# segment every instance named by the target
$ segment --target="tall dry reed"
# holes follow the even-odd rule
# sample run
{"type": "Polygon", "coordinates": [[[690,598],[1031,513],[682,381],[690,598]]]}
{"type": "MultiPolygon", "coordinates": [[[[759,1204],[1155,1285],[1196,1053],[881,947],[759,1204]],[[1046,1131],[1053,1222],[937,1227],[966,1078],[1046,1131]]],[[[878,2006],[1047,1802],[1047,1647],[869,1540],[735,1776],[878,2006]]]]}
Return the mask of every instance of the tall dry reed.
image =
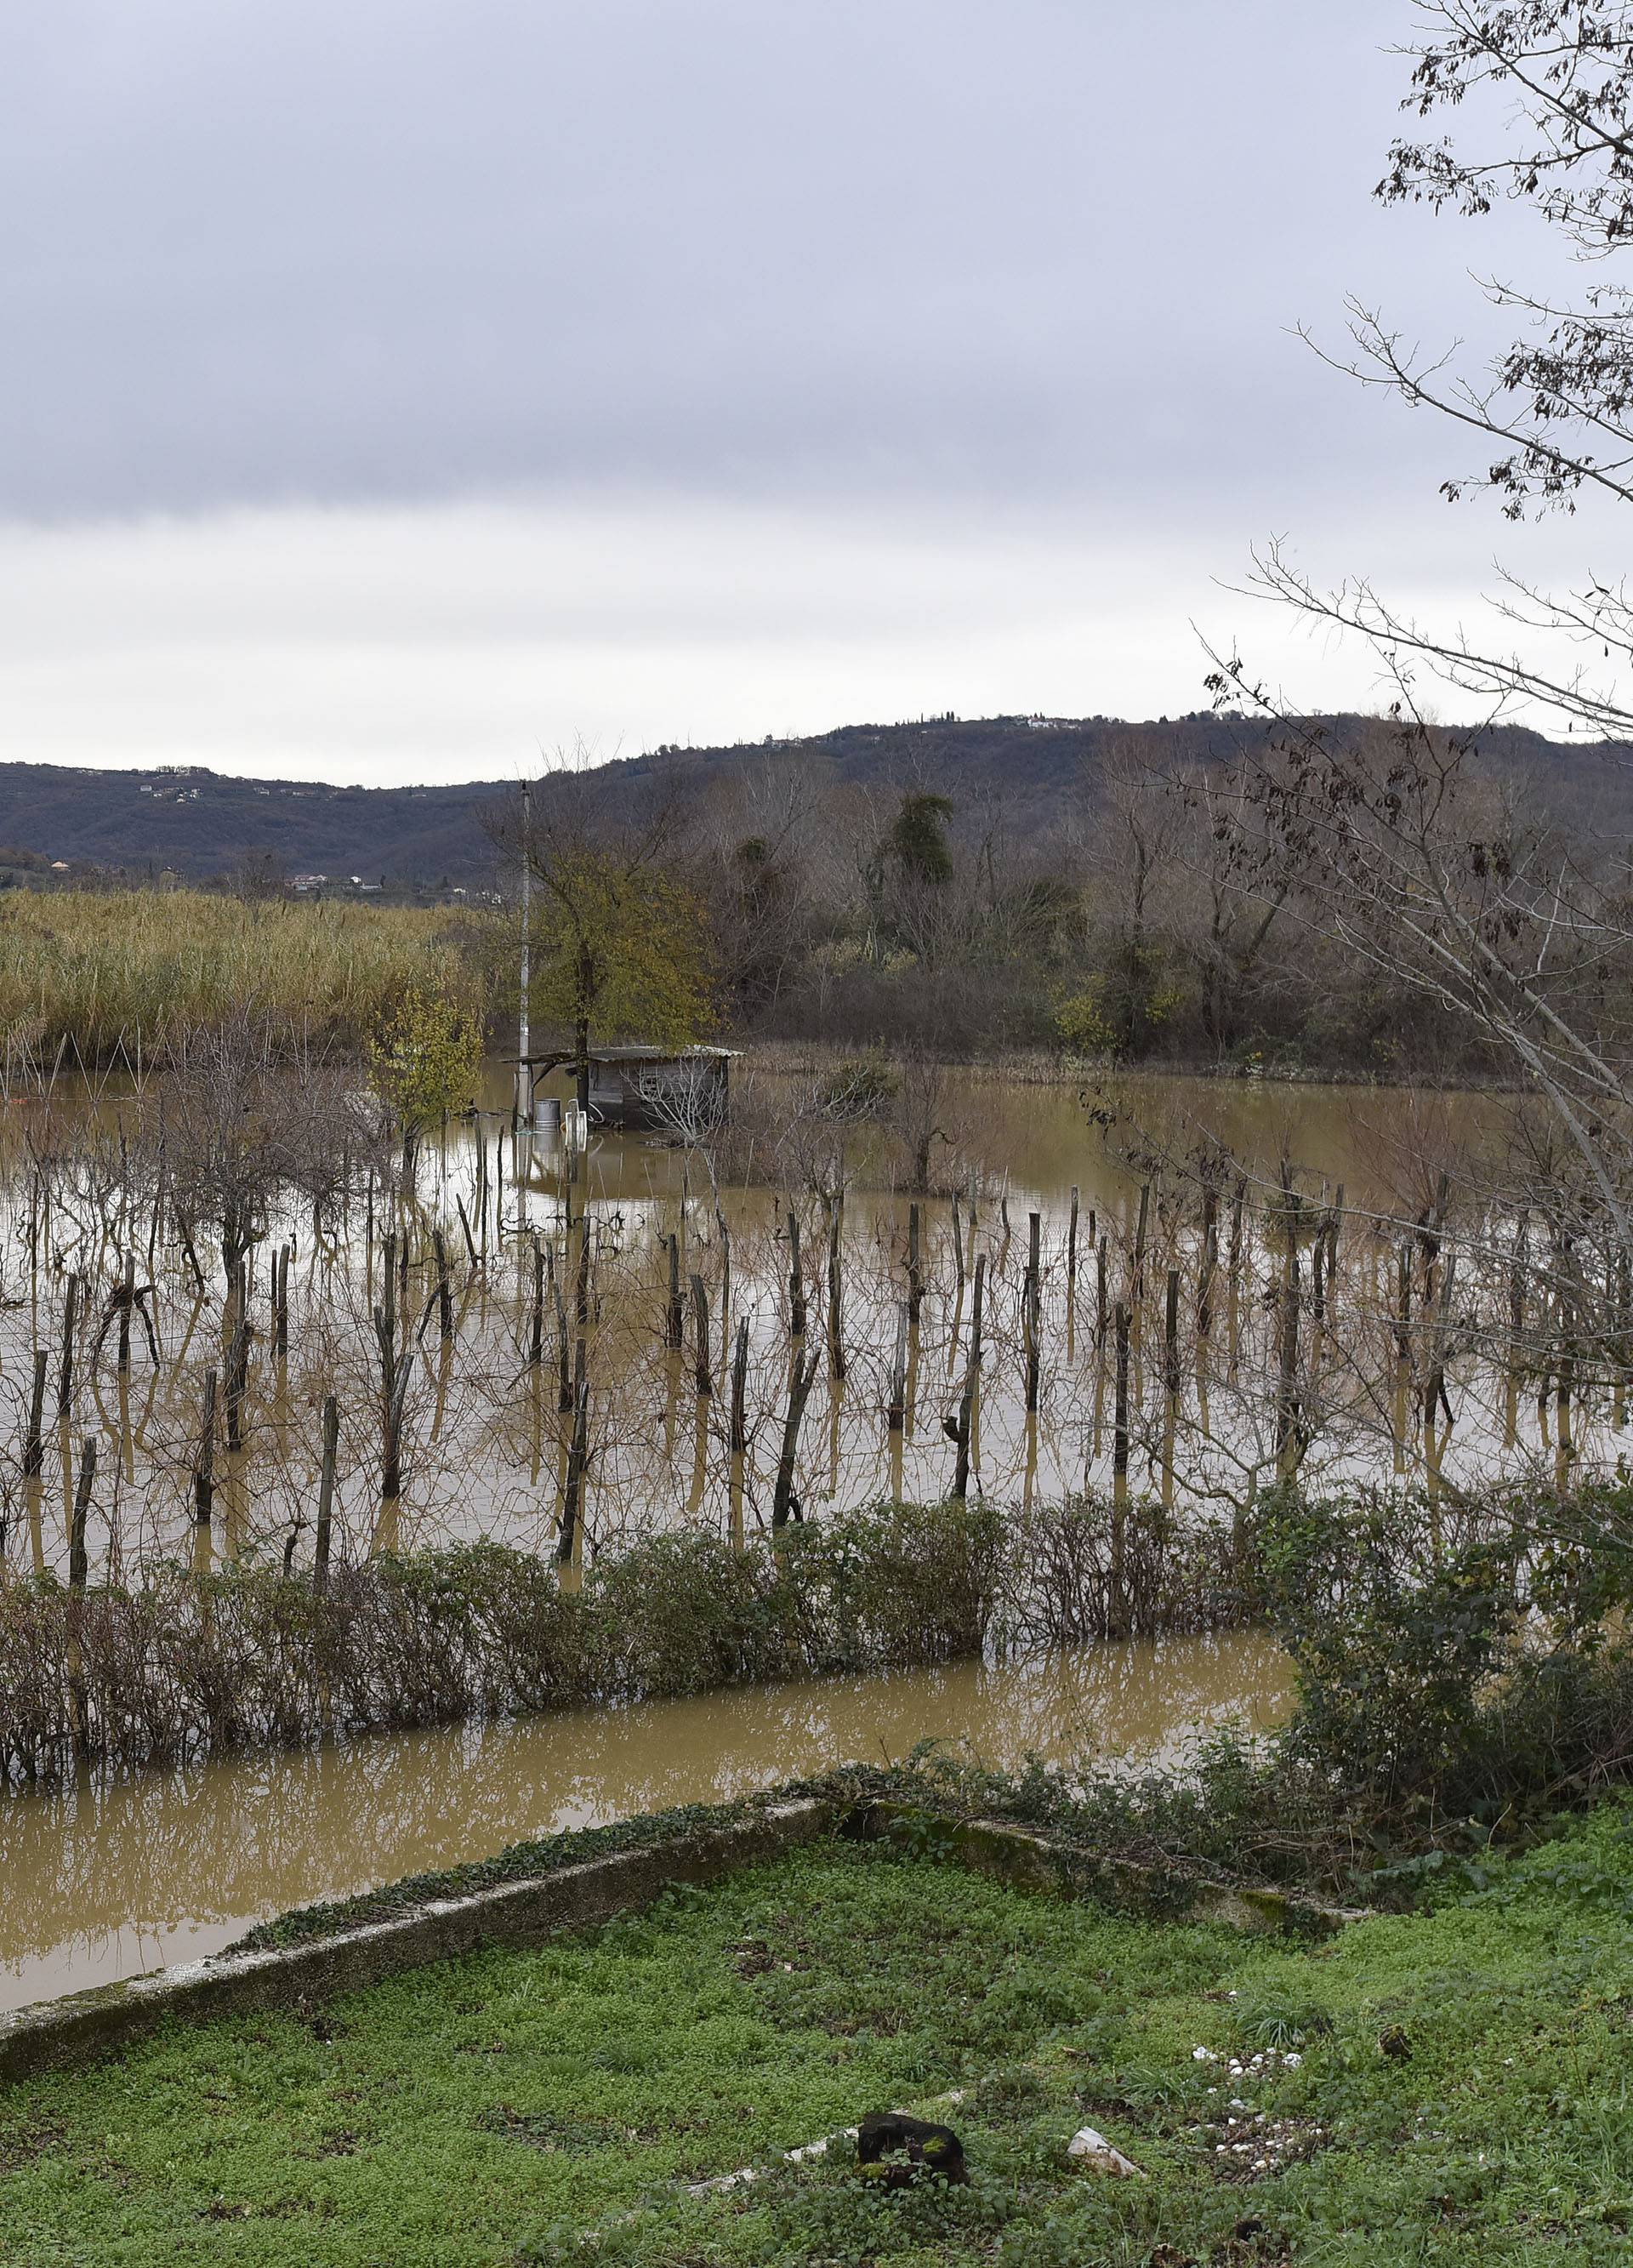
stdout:
{"type": "Polygon", "coordinates": [[[87,1064],[152,1049],[178,1032],[213,1023],[229,1013],[261,1013],[313,1036],[357,1041],[408,987],[429,982],[469,992],[475,957],[461,950],[446,911],[314,902],[254,902],[178,889],[174,892],[12,893],[0,905],[0,1027],[42,1067],[76,1055],[87,1064]]]}

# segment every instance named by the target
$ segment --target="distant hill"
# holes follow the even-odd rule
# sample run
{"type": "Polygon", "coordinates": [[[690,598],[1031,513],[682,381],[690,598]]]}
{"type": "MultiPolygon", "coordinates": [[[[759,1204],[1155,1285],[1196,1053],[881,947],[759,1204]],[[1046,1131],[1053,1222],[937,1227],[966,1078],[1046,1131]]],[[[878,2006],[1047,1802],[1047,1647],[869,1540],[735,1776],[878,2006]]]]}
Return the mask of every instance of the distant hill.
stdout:
{"type": "Polygon", "coordinates": [[[122,871],[137,880],[168,868],[189,880],[232,871],[247,858],[270,852],[288,872],[438,883],[445,875],[456,885],[487,877],[494,861],[479,814],[508,786],[497,782],[449,787],[367,789],[306,782],[250,781],[198,769],[130,772],[0,762],[0,846],[122,871]]]}
{"type": "MultiPolygon", "coordinates": [[[[0,865],[7,850],[122,871],[135,880],[168,869],[190,880],[225,873],[269,853],[287,873],[428,885],[478,883],[490,877],[494,859],[482,821],[484,809],[513,792],[513,782],[370,789],[291,781],[249,781],[201,770],[108,770],[0,762],[0,865]]],[[[1114,746],[1138,750],[1158,770],[1184,761],[1224,761],[1258,728],[1206,714],[1133,724],[1112,718],[938,718],[908,724],[851,725],[811,738],[700,748],[664,747],[600,768],[607,796],[615,798],[623,781],[665,779],[687,795],[769,759],[807,764],[844,786],[933,788],[963,807],[998,806],[1017,833],[1042,835],[1092,793],[1097,762],[1114,746]]],[[[1495,769],[1542,776],[1556,814],[1565,821],[1591,815],[1616,832],[1633,832],[1633,777],[1623,759],[1507,725],[1482,737],[1483,754],[1495,769]]]]}

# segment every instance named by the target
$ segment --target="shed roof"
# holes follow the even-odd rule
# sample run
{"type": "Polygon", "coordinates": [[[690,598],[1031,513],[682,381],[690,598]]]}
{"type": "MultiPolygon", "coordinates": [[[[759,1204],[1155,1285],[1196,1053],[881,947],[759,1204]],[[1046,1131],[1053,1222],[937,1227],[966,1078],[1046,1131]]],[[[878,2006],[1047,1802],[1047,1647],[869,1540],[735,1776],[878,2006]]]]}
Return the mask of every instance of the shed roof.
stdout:
{"type": "MultiPolygon", "coordinates": [[[[689,1060],[724,1061],[737,1058],[742,1051],[714,1045],[695,1045],[676,1049],[644,1042],[592,1046],[587,1052],[590,1063],[605,1064],[683,1063],[689,1060]]],[[[577,1050],[557,1047],[514,1059],[530,1066],[553,1066],[577,1060],[577,1050]]]]}

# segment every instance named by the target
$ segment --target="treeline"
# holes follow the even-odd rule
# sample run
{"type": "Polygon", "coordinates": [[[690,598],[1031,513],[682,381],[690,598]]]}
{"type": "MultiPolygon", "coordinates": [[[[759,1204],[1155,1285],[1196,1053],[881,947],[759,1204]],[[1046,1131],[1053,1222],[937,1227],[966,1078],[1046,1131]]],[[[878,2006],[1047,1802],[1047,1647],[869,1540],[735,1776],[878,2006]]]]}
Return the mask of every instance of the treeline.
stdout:
{"type": "MultiPolygon", "coordinates": [[[[1184,755],[1173,727],[1132,727],[1100,746],[1041,828],[1033,805],[966,772],[953,794],[930,764],[885,781],[850,779],[780,750],[714,775],[683,800],[675,853],[708,921],[721,1020],[738,1035],[967,1053],[1044,1047],[1139,1062],[1391,1076],[1429,1068],[1471,1076],[1497,1067],[1468,1019],[1401,984],[1329,924],[1319,858],[1300,859],[1272,827],[1279,759],[1246,726],[1239,755],[1220,754],[1217,733],[1184,755]]],[[[1547,850],[1572,871],[1617,859],[1626,821],[1595,806],[1583,759],[1544,760],[1497,735],[1460,790],[1478,832],[1482,799],[1500,808],[1489,830],[1547,850]]],[[[1344,719],[1344,730],[1362,741],[1375,729],[1379,766],[1388,762],[1388,728],[1344,719]]],[[[1615,982],[1618,971],[1600,964],[1594,981],[1615,982]]]]}
{"type": "MultiPolygon", "coordinates": [[[[1384,720],[1329,719],[1330,745],[1360,751],[1362,821],[1379,834],[1375,861],[1346,843],[1341,864],[1372,892],[1372,920],[1351,887],[1346,924],[1334,919],[1334,848],[1289,755],[1258,727],[1231,718],[1136,726],[1005,728],[1043,755],[1005,767],[992,732],[956,725],[638,762],[547,775],[535,787],[526,836],[531,874],[534,1037],[680,1041],[705,1034],[958,1056],[1041,1049],[1135,1063],[1376,1076],[1511,1074],[1486,1027],[1434,983],[1400,981],[1401,857],[1418,851],[1437,918],[1519,919],[1547,939],[1546,1007],[1601,1024],[1633,979],[1633,926],[1617,918],[1631,814],[1615,770],[1593,750],[1557,751],[1529,734],[1496,733],[1440,755],[1431,738],[1410,754],[1410,796],[1434,814],[1409,840],[1388,816],[1400,738],[1384,720]],[[1480,861],[1505,861],[1500,902],[1480,861]]],[[[486,1012],[496,1045],[514,1031],[523,824],[515,796],[485,808],[491,887],[445,909],[295,902],[248,857],[213,891],[10,892],[0,913],[0,1010],[11,1046],[49,1061],[63,1044],[89,1063],[246,1005],[264,1005],[341,1039],[365,1042],[409,977],[454,989],[486,1012]]]]}

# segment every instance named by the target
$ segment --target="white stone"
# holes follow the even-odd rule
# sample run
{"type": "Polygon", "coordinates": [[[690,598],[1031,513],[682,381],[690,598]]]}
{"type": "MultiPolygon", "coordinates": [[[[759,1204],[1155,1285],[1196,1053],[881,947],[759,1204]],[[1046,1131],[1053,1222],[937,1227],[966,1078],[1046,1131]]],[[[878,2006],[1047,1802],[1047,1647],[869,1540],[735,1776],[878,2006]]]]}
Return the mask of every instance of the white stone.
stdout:
{"type": "Polygon", "coordinates": [[[1144,2171],[1095,2129],[1085,2125],[1073,2135],[1067,2146],[1068,2157],[1099,2173],[1122,2177],[1145,2178],[1144,2171]]]}

